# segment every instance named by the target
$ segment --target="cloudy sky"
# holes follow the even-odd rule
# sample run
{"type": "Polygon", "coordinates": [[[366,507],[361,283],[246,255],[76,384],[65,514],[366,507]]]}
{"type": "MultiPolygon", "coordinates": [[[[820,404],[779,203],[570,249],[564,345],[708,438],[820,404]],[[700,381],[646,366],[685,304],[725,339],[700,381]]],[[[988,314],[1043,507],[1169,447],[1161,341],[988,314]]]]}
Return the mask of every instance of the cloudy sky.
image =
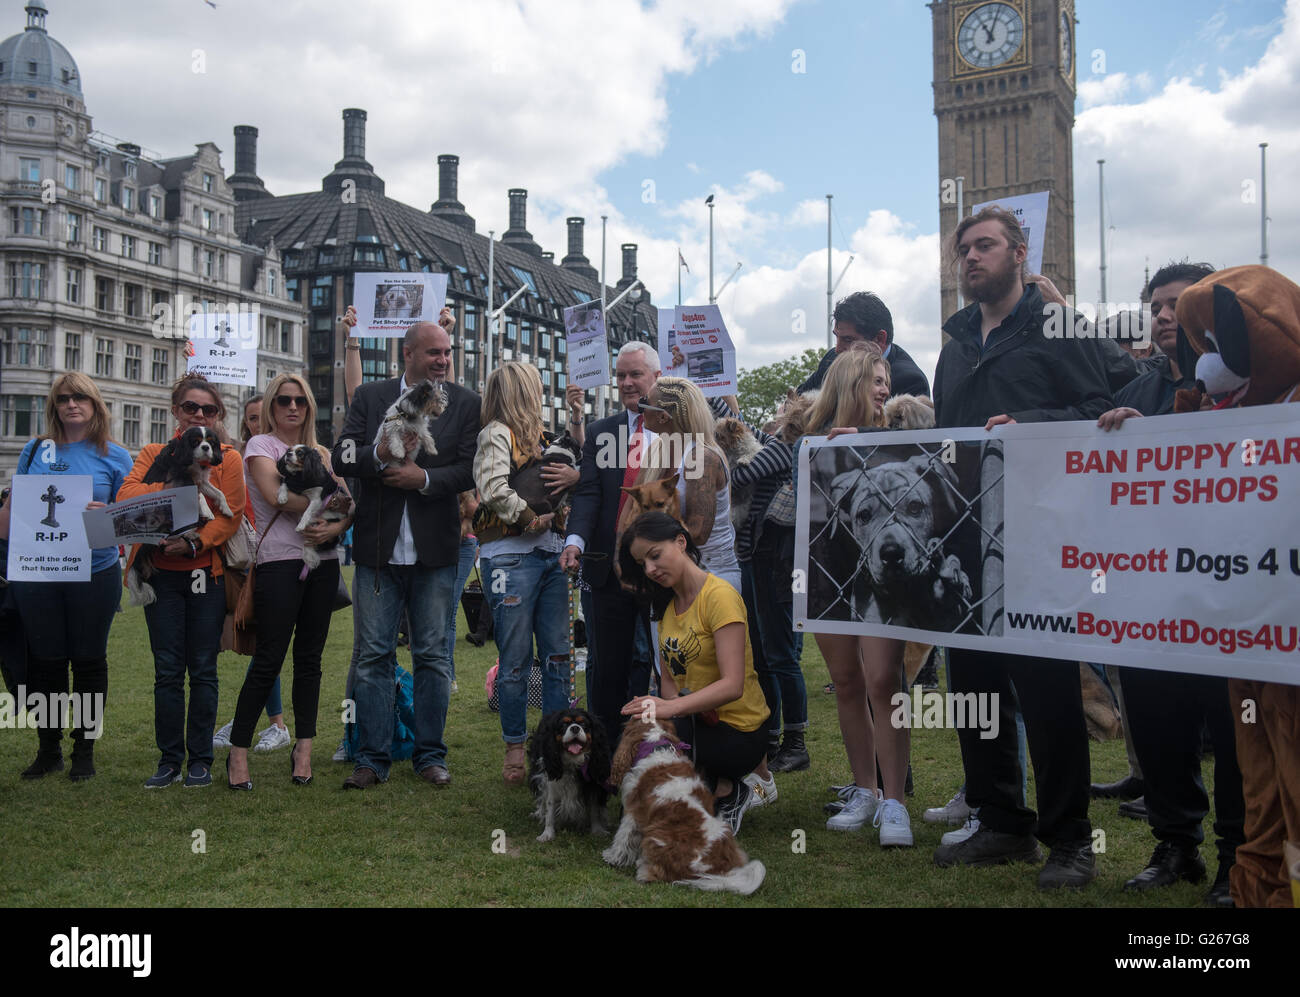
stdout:
{"type": "MultiPolygon", "coordinates": [[[[874,289],[892,306],[899,340],[931,372],[939,347],[937,127],[932,113],[930,13],[923,0],[513,0],[357,2],[353,0],[131,0],[47,0],[49,30],[77,59],[94,127],[170,157],[215,140],[233,171],[233,125],[259,127],[259,173],[275,195],[315,190],[342,152],[342,107],[368,110],[367,155],[394,198],[425,208],[436,199],[438,153],[461,156],[460,196],[481,231],[506,229],[507,187],[529,189],[529,229],[544,248],[565,254],[564,217],[587,217],[587,254],[599,265],[599,215],[607,214],[611,281],[617,276],[619,243],[638,242],[640,273],[659,305],[675,303],[677,246],[691,268],[684,277],[686,302],[708,299],[707,194],[715,194],[715,282],[744,265],[719,299],[745,365],[765,363],[825,342],[826,194],[834,194],[834,274],[855,257],[836,293],[874,289]]],[[[1080,301],[1098,297],[1097,158],[1107,159],[1109,298],[1135,301],[1144,268],[1185,256],[1222,266],[1259,260],[1259,141],[1269,142],[1270,263],[1294,278],[1300,271],[1300,198],[1294,180],[1300,148],[1300,0],[1077,0],[1079,85],[1075,132],[1077,281],[1080,301]]],[[[22,30],[22,0],[0,0],[0,36],[22,30]]]]}

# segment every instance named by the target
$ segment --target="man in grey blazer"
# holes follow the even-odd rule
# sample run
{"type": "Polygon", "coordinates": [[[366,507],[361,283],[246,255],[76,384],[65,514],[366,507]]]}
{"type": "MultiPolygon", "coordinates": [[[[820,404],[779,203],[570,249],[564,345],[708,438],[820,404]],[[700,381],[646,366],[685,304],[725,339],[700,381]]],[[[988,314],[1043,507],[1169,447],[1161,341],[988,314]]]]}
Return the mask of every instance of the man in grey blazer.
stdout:
{"type": "Polygon", "coordinates": [[[445,631],[459,554],[458,493],[473,488],[472,466],[480,424],[480,396],[445,379],[451,366],[451,339],[442,326],[419,322],[408,329],[403,344],[404,371],[401,377],[359,386],[332,456],[335,472],[357,480],[353,549],[356,565],[354,596],[360,645],[354,689],[359,742],[354,771],[343,788],[365,789],[387,779],[393,730],[395,677],[393,667],[398,628],[404,614],[409,615],[414,681],[415,732],[414,769],[425,781],[440,787],[450,784],[443,736],[452,678],[445,631]],[[410,386],[426,379],[442,383],[449,403],[442,414],[428,423],[438,453],[395,462],[385,443],[374,443],[388,407],[410,386]]]}

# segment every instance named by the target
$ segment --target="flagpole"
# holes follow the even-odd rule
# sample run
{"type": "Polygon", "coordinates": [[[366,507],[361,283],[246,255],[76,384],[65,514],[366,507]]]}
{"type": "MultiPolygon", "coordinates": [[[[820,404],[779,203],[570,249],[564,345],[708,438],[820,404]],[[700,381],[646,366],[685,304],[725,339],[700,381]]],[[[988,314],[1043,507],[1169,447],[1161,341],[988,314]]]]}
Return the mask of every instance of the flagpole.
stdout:
{"type": "Polygon", "coordinates": [[[678,299],[677,303],[680,307],[682,303],[682,279],[681,275],[682,265],[682,256],[680,252],[680,247],[676,247],[678,248],[679,261],[678,268],[678,299]]]}

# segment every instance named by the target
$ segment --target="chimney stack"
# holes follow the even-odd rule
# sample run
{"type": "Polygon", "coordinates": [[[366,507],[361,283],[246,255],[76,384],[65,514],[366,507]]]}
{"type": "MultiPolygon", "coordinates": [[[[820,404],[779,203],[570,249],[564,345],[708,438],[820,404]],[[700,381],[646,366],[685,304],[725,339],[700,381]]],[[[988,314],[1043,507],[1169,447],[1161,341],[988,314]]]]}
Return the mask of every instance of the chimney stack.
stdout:
{"type": "Polygon", "coordinates": [[[258,128],[247,125],[240,125],[234,127],[235,147],[235,171],[227,180],[237,201],[242,201],[271,196],[258,176],[256,168],[258,128]]]}
{"type": "Polygon", "coordinates": [[[584,254],[584,241],[585,219],[578,216],[574,216],[566,218],[568,245],[568,252],[561,262],[562,268],[575,272],[596,281],[600,275],[584,254]]]}
{"type": "Polygon", "coordinates": [[[526,209],[527,189],[513,188],[508,191],[509,203],[509,227],[500,240],[540,259],[542,249],[533,239],[526,227],[526,209]]]}
{"type": "Polygon", "coordinates": [[[345,181],[352,181],[355,189],[370,190],[382,195],[384,191],[384,182],[375,174],[371,165],[365,158],[365,132],[367,111],[357,108],[343,109],[344,129],[344,154],[342,159],[336,163],[333,172],[323,179],[322,187],[323,191],[343,191],[345,181]]]}
{"type": "Polygon", "coordinates": [[[633,283],[637,278],[637,244],[631,243],[621,244],[622,262],[622,275],[616,286],[621,289],[633,283]]]}
{"type": "Polygon", "coordinates": [[[438,199],[430,208],[431,214],[471,232],[475,231],[474,219],[466,213],[463,205],[458,199],[458,172],[459,156],[452,154],[443,154],[438,156],[438,199]]]}

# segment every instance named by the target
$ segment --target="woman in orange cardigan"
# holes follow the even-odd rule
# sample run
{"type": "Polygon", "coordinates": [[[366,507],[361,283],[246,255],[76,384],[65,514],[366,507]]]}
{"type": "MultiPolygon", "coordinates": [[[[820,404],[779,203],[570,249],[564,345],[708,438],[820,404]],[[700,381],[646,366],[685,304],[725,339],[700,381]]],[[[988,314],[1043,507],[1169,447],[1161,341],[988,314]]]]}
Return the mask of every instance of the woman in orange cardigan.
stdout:
{"type": "MultiPolygon", "coordinates": [[[[212,743],[218,703],[217,659],[226,610],[221,550],[239,526],[246,500],[243,463],[237,450],[223,442],[220,463],[212,466],[209,481],[224,493],[232,515],[228,517],[213,507],[214,516],[196,532],[167,540],[154,555],[155,572],[150,580],[158,599],[144,608],[155,664],[155,733],[161,756],[157,772],[144,784],[147,789],[164,788],[184,778],[186,788],[211,785],[212,743]],[[190,684],[190,708],[186,720],[184,682],[188,671],[190,684]],[[188,752],[188,769],[182,774],[188,752]]],[[[178,423],[176,435],[194,427],[211,427],[223,436],[225,409],[217,388],[199,375],[188,375],[176,383],[172,395],[172,412],[178,423]]],[[[118,494],[118,501],[164,489],[164,483],[143,484],[143,480],[164,444],[149,444],[142,450],[118,494]]]]}

